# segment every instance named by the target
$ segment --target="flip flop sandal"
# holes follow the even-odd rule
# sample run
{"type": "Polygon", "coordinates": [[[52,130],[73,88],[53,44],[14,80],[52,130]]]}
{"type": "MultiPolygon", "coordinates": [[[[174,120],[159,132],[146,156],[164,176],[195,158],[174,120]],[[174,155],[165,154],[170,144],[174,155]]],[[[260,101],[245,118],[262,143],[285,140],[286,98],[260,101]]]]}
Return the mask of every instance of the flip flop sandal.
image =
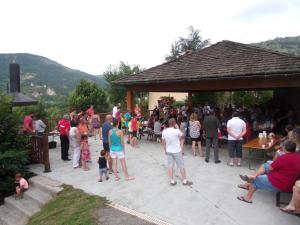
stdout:
{"type": "Polygon", "coordinates": [[[241,197],[237,197],[238,200],[248,203],[250,203],[250,204],[254,202],[246,200],[242,195],[241,197]]]}
{"type": "Polygon", "coordinates": [[[250,178],[246,175],[239,175],[242,180],[246,182],[250,183],[250,178]]]}
{"type": "Polygon", "coordinates": [[[126,181],[130,181],[136,179],[133,177],[130,177],[126,178],[126,181]]]}
{"type": "Polygon", "coordinates": [[[114,181],[119,181],[120,179],[120,177],[118,177],[114,179],[116,180],[114,181]]]}
{"type": "Polygon", "coordinates": [[[241,185],[237,185],[237,187],[245,190],[249,190],[249,189],[241,185]]]}
{"type": "Polygon", "coordinates": [[[295,213],[295,210],[286,209],[284,208],[280,208],[281,211],[288,214],[298,216],[296,217],[300,217],[300,213],[295,213]]]}

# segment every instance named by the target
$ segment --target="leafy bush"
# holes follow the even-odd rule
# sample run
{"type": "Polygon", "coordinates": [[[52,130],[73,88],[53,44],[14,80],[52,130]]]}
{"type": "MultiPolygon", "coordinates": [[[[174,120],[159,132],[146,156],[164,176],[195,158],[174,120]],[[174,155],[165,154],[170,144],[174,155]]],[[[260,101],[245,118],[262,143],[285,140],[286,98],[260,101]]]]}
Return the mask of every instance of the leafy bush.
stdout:
{"type": "Polygon", "coordinates": [[[11,105],[11,99],[0,92],[0,196],[6,196],[13,193],[15,187],[14,182],[15,174],[19,172],[28,177],[28,172],[26,168],[26,164],[28,163],[28,158],[26,150],[26,140],[23,134],[20,133],[20,118],[17,114],[12,112],[11,105]]]}

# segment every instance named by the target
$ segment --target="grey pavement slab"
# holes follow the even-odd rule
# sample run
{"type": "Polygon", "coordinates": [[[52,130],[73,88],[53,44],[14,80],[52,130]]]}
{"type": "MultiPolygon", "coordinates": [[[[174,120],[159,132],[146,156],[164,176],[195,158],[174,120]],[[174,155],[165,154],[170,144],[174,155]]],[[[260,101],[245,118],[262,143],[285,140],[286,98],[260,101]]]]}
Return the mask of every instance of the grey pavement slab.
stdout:
{"type": "Polygon", "coordinates": [[[107,197],[111,201],[145,214],[155,217],[172,224],[177,225],[210,225],[214,224],[223,225],[255,225],[259,224],[286,225],[296,225],[300,224],[300,218],[283,213],[275,205],[275,193],[263,191],[258,191],[255,195],[253,204],[248,204],[238,201],[235,197],[245,194],[244,190],[237,188],[237,186],[241,181],[238,175],[253,173],[253,171],[248,169],[247,163],[244,161],[242,167],[231,167],[227,166],[227,149],[221,149],[220,157],[223,163],[217,164],[211,162],[206,164],[200,156],[193,157],[191,153],[191,147],[189,144],[184,148],[186,153],[184,157],[188,178],[195,183],[190,187],[183,186],[177,176],[178,184],[173,187],[169,185],[166,160],[162,147],[159,143],[142,140],[138,148],[133,148],[126,144],[126,157],[129,173],[136,178],[134,181],[125,181],[121,168],[119,168],[121,180],[115,183],[112,174],[110,180],[101,183],[97,182],[98,178],[98,168],[97,159],[102,146],[101,141],[89,138],[92,156],[92,163],[89,163],[91,171],[84,171],[81,169],[72,169],[72,161],[66,162],[60,160],[60,148],[59,139],[55,138],[58,143],[57,149],[50,149],[50,159],[52,172],[48,173],[43,173],[44,166],[36,164],[31,166],[32,171],[84,190],[85,192],[107,197]]]}

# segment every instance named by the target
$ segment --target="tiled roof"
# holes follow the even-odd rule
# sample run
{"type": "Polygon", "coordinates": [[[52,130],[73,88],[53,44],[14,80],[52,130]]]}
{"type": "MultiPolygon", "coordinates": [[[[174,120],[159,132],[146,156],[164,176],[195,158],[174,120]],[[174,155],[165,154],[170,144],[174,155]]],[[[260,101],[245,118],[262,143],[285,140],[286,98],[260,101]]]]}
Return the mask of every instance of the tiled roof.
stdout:
{"type": "Polygon", "coordinates": [[[221,80],[241,78],[249,78],[273,76],[300,76],[300,57],[298,57],[261,48],[250,45],[227,41],[222,41],[208,47],[189,54],[185,54],[177,59],[146,70],[140,73],[113,82],[118,85],[125,85],[146,84],[155,83],[178,82],[188,82],[215,79],[221,80]]]}

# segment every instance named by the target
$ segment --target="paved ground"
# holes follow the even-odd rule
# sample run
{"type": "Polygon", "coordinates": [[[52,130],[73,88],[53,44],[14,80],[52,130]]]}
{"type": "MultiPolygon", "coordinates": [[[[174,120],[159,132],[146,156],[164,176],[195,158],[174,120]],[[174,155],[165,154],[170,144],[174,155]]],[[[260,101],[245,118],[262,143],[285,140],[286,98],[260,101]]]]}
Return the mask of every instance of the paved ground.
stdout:
{"type": "MultiPolygon", "coordinates": [[[[38,174],[42,174],[90,193],[102,196],[106,196],[109,200],[124,206],[157,218],[175,225],[210,225],[214,224],[221,225],[266,225],[270,224],[275,225],[296,225],[300,224],[300,218],[282,213],[275,205],[275,194],[264,191],[258,191],[255,196],[253,204],[248,204],[238,201],[235,197],[245,194],[245,191],[236,187],[240,180],[237,174],[247,174],[252,173],[246,165],[232,168],[226,165],[227,159],[227,151],[222,149],[221,154],[222,164],[205,163],[202,157],[192,157],[190,146],[186,146],[185,162],[189,179],[195,183],[192,187],[182,186],[180,182],[173,188],[168,184],[166,161],[162,148],[159,143],[142,141],[140,148],[134,149],[127,145],[126,150],[127,163],[130,175],[135,176],[136,180],[128,182],[123,179],[117,182],[111,179],[102,183],[97,182],[98,176],[97,157],[102,147],[99,140],[95,141],[90,139],[93,162],[90,164],[91,170],[87,172],[77,169],[72,169],[72,162],[64,162],[60,160],[60,149],[54,149],[50,150],[50,159],[52,172],[43,174],[43,165],[32,165],[32,171],[38,174]]],[[[122,173],[119,174],[123,177],[122,173]]]]}
{"type": "Polygon", "coordinates": [[[98,213],[99,219],[99,224],[104,225],[155,225],[155,224],[148,222],[137,217],[120,211],[114,208],[110,207],[104,207],[106,208],[101,208],[98,213]]]}

